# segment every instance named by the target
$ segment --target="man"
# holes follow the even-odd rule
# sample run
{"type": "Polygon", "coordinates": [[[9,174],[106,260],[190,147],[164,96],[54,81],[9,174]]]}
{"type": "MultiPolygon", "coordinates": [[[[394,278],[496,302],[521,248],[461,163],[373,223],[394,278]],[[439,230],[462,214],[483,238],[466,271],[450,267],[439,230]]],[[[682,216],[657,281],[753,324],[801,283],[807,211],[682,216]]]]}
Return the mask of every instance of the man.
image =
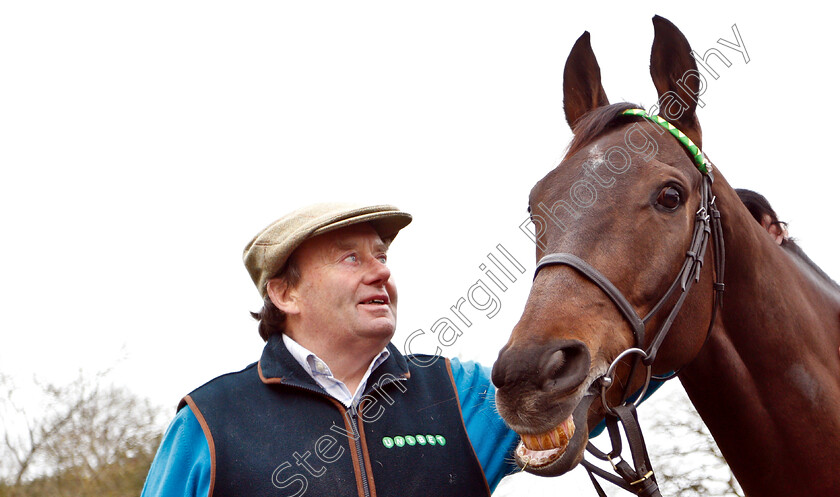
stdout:
{"type": "Polygon", "coordinates": [[[260,360],[243,370],[216,378],[185,397],[158,450],[143,491],[143,496],[227,496],[231,495],[324,496],[467,496],[488,495],[504,475],[514,469],[511,454],[519,437],[505,426],[495,411],[488,369],[430,356],[403,356],[390,342],[396,328],[397,292],[387,264],[388,244],[411,220],[411,216],[389,205],[361,206],[322,203],[293,212],[265,228],[245,247],[244,262],[264,301],[259,328],[266,345],[260,360]]]}

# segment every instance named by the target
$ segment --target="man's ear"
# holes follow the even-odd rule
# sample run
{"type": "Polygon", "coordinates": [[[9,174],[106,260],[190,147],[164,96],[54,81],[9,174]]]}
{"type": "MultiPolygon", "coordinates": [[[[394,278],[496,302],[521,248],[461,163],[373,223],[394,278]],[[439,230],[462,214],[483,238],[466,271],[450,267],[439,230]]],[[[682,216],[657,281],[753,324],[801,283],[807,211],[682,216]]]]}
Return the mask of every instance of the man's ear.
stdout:
{"type": "Polygon", "coordinates": [[[299,314],[300,310],[297,303],[297,293],[288,284],[283,278],[274,278],[267,281],[266,293],[273,304],[280,310],[289,315],[299,314]]]}

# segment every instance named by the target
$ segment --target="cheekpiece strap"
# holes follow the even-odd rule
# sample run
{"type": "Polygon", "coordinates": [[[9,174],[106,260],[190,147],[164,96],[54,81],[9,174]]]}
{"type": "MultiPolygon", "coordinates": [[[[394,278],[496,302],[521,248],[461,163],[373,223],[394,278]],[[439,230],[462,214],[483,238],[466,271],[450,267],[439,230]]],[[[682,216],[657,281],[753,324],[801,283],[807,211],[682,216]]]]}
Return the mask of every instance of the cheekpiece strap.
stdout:
{"type": "Polygon", "coordinates": [[[702,174],[709,174],[709,164],[704,155],[697,145],[681,131],[666,120],[656,115],[652,116],[642,109],[634,108],[625,110],[620,114],[625,115],[629,115],[643,117],[661,126],[670,132],[688,151],[691,155],[697,167],[702,174]]]}

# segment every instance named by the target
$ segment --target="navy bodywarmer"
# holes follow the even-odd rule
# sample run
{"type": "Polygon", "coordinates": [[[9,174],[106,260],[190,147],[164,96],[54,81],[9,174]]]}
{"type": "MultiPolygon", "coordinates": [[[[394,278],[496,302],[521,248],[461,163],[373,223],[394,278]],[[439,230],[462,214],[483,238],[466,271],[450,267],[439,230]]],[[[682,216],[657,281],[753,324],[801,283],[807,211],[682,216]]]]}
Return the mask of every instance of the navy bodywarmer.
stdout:
{"type": "Polygon", "coordinates": [[[279,336],[274,336],[267,343],[260,361],[239,372],[221,376],[200,387],[183,399],[179,408],[189,405],[204,430],[209,446],[212,464],[210,496],[402,496],[490,496],[489,488],[464,426],[456,389],[448,360],[429,356],[402,356],[393,345],[388,345],[391,356],[370,375],[359,408],[348,409],[327,394],[292,357],[279,336]]]}

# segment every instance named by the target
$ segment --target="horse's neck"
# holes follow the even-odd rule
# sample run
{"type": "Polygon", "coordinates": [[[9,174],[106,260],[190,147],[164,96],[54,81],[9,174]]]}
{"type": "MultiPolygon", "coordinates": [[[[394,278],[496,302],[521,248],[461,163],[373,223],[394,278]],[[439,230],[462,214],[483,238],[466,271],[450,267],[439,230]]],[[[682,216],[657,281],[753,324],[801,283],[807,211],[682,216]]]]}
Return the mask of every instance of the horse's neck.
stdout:
{"type": "Polygon", "coordinates": [[[818,495],[817,491],[830,490],[832,495],[840,494],[840,472],[836,471],[840,446],[840,293],[774,243],[739,204],[723,213],[726,248],[726,288],[723,308],[710,339],[695,361],[680,376],[687,392],[715,438],[730,466],[749,495],[818,495]]]}

